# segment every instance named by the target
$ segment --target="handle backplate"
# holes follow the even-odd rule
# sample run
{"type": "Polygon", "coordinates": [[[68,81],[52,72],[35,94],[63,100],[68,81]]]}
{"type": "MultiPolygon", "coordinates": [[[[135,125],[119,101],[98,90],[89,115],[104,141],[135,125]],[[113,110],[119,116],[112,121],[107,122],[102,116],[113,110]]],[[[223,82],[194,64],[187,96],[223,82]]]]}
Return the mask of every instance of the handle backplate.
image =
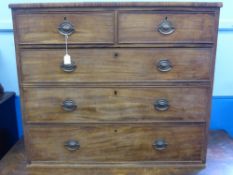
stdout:
{"type": "Polygon", "coordinates": [[[159,62],[157,64],[157,69],[162,72],[168,72],[172,69],[172,65],[170,61],[167,59],[162,59],[164,60],[159,60],[159,62]]]}
{"type": "Polygon", "coordinates": [[[73,72],[76,70],[77,66],[74,61],[71,61],[71,64],[64,64],[64,62],[61,63],[60,67],[63,71],[68,73],[73,72]]]}
{"type": "Polygon", "coordinates": [[[168,143],[163,139],[157,139],[157,141],[156,139],[152,145],[155,150],[161,151],[166,149],[168,145],[168,143]]]}
{"type": "Polygon", "coordinates": [[[79,141],[73,140],[70,140],[66,141],[64,145],[67,150],[71,151],[75,151],[80,149],[80,145],[79,141]]]}
{"type": "Polygon", "coordinates": [[[67,99],[63,101],[61,107],[62,105],[62,108],[64,111],[71,112],[75,110],[76,110],[77,106],[75,102],[74,101],[70,99],[67,99]]]}
{"type": "Polygon", "coordinates": [[[166,16],[165,19],[162,20],[158,27],[158,32],[164,35],[168,35],[173,33],[174,31],[175,33],[175,28],[172,23],[171,20],[170,22],[166,16]]]}
{"type": "Polygon", "coordinates": [[[63,22],[59,24],[58,29],[59,33],[63,35],[71,35],[75,30],[74,26],[71,24],[72,23],[67,20],[65,18],[63,22]]]}
{"type": "Polygon", "coordinates": [[[156,100],[154,104],[154,108],[159,111],[164,111],[168,110],[169,106],[169,103],[167,99],[160,99],[156,100]]]}

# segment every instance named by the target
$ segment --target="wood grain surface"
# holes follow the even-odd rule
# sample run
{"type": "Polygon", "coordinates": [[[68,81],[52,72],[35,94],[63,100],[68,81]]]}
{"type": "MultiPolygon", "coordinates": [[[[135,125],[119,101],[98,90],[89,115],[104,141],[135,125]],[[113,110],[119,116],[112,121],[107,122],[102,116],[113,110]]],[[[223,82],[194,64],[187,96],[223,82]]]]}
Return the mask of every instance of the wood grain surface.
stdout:
{"type": "Polygon", "coordinates": [[[13,9],[23,9],[23,8],[27,9],[38,8],[42,9],[45,8],[68,8],[73,7],[71,8],[78,7],[104,7],[131,7],[129,8],[137,7],[141,7],[139,8],[146,7],[170,7],[174,8],[177,7],[181,7],[185,8],[186,7],[190,7],[194,8],[195,7],[199,8],[204,7],[209,8],[213,7],[217,8],[218,7],[222,7],[222,3],[220,2],[78,2],[72,3],[23,3],[19,4],[15,3],[14,4],[10,4],[9,7],[13,9]]]}
{"type": "Polygon", "coordinates": [[[143,164],[137,168],[138,164],[108,164],[103,167],[103,164],[84,164],[80,165],[56,164],[40,163],[27,165],[26,162],[25,148],[24,147],[23,140],[20,140],[7,154],[4,158],[0,160],[0,165],[1,175],[49,175],[53,174],[60,175],[77,175],[77,171],[81,175],[104,175],[127,174],[131,174],[140,175],[146,172],[150,175],[215,175],[213,174],[222,175],[230,174],[233,170],[233,162],[232,164],[233,151],[232,149],[233,141],[226,132],[222,131],[209,131],[209,135],[207,159],[206,166],[197,166],[192,164],[187,166],[183,164],[169,165],[159,165],[143,164]]]}
{"type": "Polygon", "coordinates": [[[208,106],[208,100],[209,88],[24,88],[25,115],[28,122],[64,122],[68,123],[81,122],[136,122],[167,121],[206,121],[208,116],[206,109],[208,106]],[[77,109],[71,112],[64,111],[61,105],[65,99],[71,99],[77,104],[77,109]],[[167,111],[159,111],[155,109],[154,104],[158,99],[167,99],[169,103],[169,107],[167,111]]]}
{"type": "Polygon", "coordinates": [[[85,44],[90,43],[113,43],[113,39],[114,37],[113,33],[114,29],[114,16],[112,12],[100,12],[102,13],[94,12],[82,12],[78,13],[72,12],[74,13],[67,13],[61,14],[57,13],[51,14],[29,14],[31,13],[21,14],[17,15],[16,20],[17,26],[17,30],[19,34],[19,43],[40,43],[47,44],[51,43],[58,44],[64,44],[64,36],[58,32],[58,26],[64,21],[64,17],[75,27],[75,31],[68,39],[68,43],[81,43],[85,44]]]}
{"type": "Polygon", "coordinates": [[[114,82],[132,82],[145,81],[149,82],[159,80],[209,80],[210,76],[211,49],[207,48],[138,48],[132,49],[128,48],[116,49],[99,49],[96,48],[92,49],[70,49],[69,53],[72,59],[76,64],[77,68],[74,72],[68,73],[63,71],[60,66],[63,60],[64,53],[64,49],[40,49],[36,50],[32,49],[23,49],[21,53],[22,79],[23,82],[114,82]],[[157,67],[160,60],[169,60],[173,68],[168,72],[161,72],[157,67]]]}
{"type": "Polygon", "coordinates": [[[57,3],[15,4],[9,5],[12,9],[16,51],[22,111],[24,118],[24,128],[28,175],[46,175],[50,174],[65,175],[89,174],[96,175],[144,175],[188,175],[195,174],[195,167],[201,167],[205,164],[210,109],[217,38],[218,20],[221,3],[205,3],[191,2],[187,3],[165,2],[131,2],[93,3],[57,3]],[[65,52],[64,37],[58,31],[58,27],[66,19],[72,23],[76,30],[68,39],[68,45],[70,56],[77,66],[76,70],[71,73],[65,73],[60,66],[65,52]],[[168,36],[158,32],[158,27],[166,18],[176,30],[168,36]],[[65,112],[61,105],[65,99],[73,99],[77,105],[77,109],[72,112],[65,112]],[[168,99],[169,107],[167,111],[157,111],[154,107],[154,102],[158,99],[168,99]],[[165,59],[172,63],[172,69],[167,72],[160,72],[157,67],[158,62],[165,59]],[[70,151],[63,144],[69,140],[80,141],[80,150],[70,151]],[[168,145],[165,150],[159,151],[152,146],[158,139],[165,139],[168,145]]]}
{"type": "Polygon", "coordinates": [[[144,161],[148,162],[153,161],[202,161],[202,154],[204,134],[204,127],[201,125],[167,125],[163,126],[154,124],[102,124],[94,125],[84,124],[82,125],[52,126],[51,125],[45,126],[32,126],[29,130],[30,143],[29,144],[31,161],[51,161],[76,163],[81,162],[86,162],[90,163],[96,162],[111,162],[144,161]],[[70,151],[65,148],[64,143],[69,140],[79,141],[80,145],[80,149],[75,151],[70,151]],[[155,150],[152,145],[156,139],[164,139],[168,145],[166,149],[161,151],[155,150]]]}
{"type": "Polygon", "coordinates": [[[169,11],[171,12],[155,12],[153,11],[149,12],[137,11],[135,12],[127,12],[119,13],[119,42],[122,43],[209,43],[213,42],[215,29],[215,13],[207,14],[201,14],[197,13],[192,14],[169,11]],[[172,23],[175,29],[173,33],[168,35],[164,35],[158,32],[158,27],[161,22],[165,19],[166,16],[171,23],[172,23]]]}

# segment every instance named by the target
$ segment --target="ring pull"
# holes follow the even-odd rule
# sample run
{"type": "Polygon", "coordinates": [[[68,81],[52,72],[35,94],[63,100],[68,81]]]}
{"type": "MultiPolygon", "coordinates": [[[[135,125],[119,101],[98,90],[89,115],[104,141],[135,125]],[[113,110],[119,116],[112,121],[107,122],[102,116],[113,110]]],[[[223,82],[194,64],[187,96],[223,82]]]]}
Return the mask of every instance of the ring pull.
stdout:
{"type": "Polygon", "coordinates": [[[76,110],[77,106],[75,102],[71,99],[67,99],[63,101],[61,107],[62,105],[62,108],[64,111],[71,112],[75,110],[76,110]]]}
{"type": "Polygon", "coordinates": [[[156,100],[154,104],[154,108],[158,111],[165,111],[169,109],[169,104],[168,100],[164,99],[160,99],[156,100]]]}
{"type": "Polygon", "coordinates": [[[171,22],[172,21],[169,21],[167,16],[166,16],[159,25],[158,28],[158,32],[164,35],[168,35],[173,33],[175,30],[175,28],[171,22]]]}
{"type": "Polygon", "coordinates": [[[71,22],[70,22],[65,18],[67,17],[64,17],[64,21],[63,22],[59,24],[58,29],[59,33],[63,35],[71,35],[75,30],[75,29],[71,22]]]}
{"type": "Polygon", "coordinates": [[[157,69],[161,72],[168,72],[172,69],[172,65],[170,61],[167,59],[162,59],[164,60],[160,60],[157,64],[157,69]]]}
{"type": "Polygon", "coordinates": [[[164,139],[157,139],[157,141],[156,139],[152,145],[155,150],[160,151],[165,150],[167,148],[168,144],[164,139]]]}
{"type": "Polygon", "coordinates": [[[70,140],[66,141],[64,145],[67,150],[71,151],[75,151],[80,149],[80,145],[79,141],[73,140],[70,140]]]}
{"type": "Polygon", "coordinates": [[[63,71],[68,73],[73,72],[74,72],[77,67],[74,61],[70,61],[72,62],[69,64],[64,64],[64,62],[62,62],[60,66],[63,71]]]}

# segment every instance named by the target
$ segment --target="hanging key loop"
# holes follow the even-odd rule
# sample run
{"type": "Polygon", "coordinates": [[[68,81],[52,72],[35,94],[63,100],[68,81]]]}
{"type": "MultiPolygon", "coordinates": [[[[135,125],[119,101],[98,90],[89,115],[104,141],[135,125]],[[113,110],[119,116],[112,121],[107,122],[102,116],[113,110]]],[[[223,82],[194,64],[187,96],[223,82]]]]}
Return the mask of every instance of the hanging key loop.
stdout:
{"type": "Polygon", "coordinates": [[[65,36],[65,50],[66,48],[65,53],[68,54],[68,37],[69,37],[66,33],[65,36]]]}
{"type": "Polygon", "coordinates": [[[77,67],[74,61],[71,60],[71,56],[68,54],[68,36],[67,34],[63,35],[65,36],[65,54],[63,60],[63,61],[60,67],[62,68],[64,72],[73,72],[76,68],[77,67]]]}

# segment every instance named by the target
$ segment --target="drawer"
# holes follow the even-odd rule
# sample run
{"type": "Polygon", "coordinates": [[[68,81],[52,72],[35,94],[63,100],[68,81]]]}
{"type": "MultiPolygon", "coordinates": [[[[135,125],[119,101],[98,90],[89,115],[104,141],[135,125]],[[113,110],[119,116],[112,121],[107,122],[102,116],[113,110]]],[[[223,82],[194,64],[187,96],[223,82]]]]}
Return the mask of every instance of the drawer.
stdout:
{"type": "Polygon", "coordinates": [[[45,161],[68,162],[93,162],[98,161],[99,163],[104,162],[108,162],[143,161],[201,161],[202,157],[202,153],[205,127],[201,125],[172,125],[140,124],[101,124],[93,125],[48,126],[31,126],[29,129],[29,144],[31,161],[45,161]]]}
{"type": "MultiPolygon", "coordinates": [[[[121,164],[110,164],[112,163],[106,165],[106,164],[107,163],[95,165],[97,164],[83,164],[79,165],[63,164],[62,165],[58,164],[49,165],[45,162],[44,164],[39,163],[41,164],[35,165],[37,164],[29,165],[27,167],[27,175],[49,175],[53,174],[58,175],[64,175],[64,171],[66,175],[77,175],[77,171],[79,175],[134,175],[193,175],[197,172],[204,171],[202,170],[204,166],[204,165],[199,163],[195,163],[191,162],[192,164],[193,165],[186,166],[181,164],[175,165],[168,165],[160,164],[154,165],[149,163],[149,165],[147,164],[140,164],[136,163],[132,165],[130,164],[125,165],[125,163],[121,164]]],[[[218,167],[214,168],[217,169],[218,167]]]]}
{"type": "Polygon", "coordinates": [[[209,88],[167,88],[119,88],[51,88],[46,87],[46,88],[24,88],[25,116],[27,117],[27,121],[32,122],[64,122],[68,123],[81,122],[109,122],[113,121],[117,122],[124,121],[134,122],[149,121],[158,121],[162,120],[169,121],[204,121],[208,115],[207,111],[209,104],[209,88]]]}
{"type": "Polygon", "coordinates": [[[166,12],[160,11],[162,12],[149,11],[145,12],[141,11],[134,11],[132,12],[123,12],[119,14],[119,42],[122,43],[210,43],[214,42],[216,28],[215,25],[215,13],[180,13],[176,11],[166,12]]]}
{"type": "Polygon", "coordinates": [[[139,48],[135,49],[131,48],[124,48],[120,49],[70,49],[70,54],[73,60],[76,65],[76,69],[73,69],[73,72],[67,72],[61,66],[64,54],[64,49],[43,49],[35,50],[25,49],[21,51],[22,81],[25,82],[128,82],[145,81],[149,82],[159,80],[207,80],[210,78],[211,66],[210,67],[212,49],[208,48],[139,48]]]}
{"type": "Polygon", "coordinates": [[[16,26],[18,34],[19,39],[19,43],[32,44],[64,44],[64,35],[60,34],[58,30],[60,23],[61,25],[64,21],[69,23],[73,26],[74,30],[73,34],[70,35],[68,41],[69,44],[81,43],[85,44],[92,43],[113,43],[114,29],[113,13],[111,12],[68,12],[66,13],[51,13],[47,14],[45,13],[41,13],[35,14],[37,13],[29,14],[31,13],[20,14],[16,15],[16,26]]]}

